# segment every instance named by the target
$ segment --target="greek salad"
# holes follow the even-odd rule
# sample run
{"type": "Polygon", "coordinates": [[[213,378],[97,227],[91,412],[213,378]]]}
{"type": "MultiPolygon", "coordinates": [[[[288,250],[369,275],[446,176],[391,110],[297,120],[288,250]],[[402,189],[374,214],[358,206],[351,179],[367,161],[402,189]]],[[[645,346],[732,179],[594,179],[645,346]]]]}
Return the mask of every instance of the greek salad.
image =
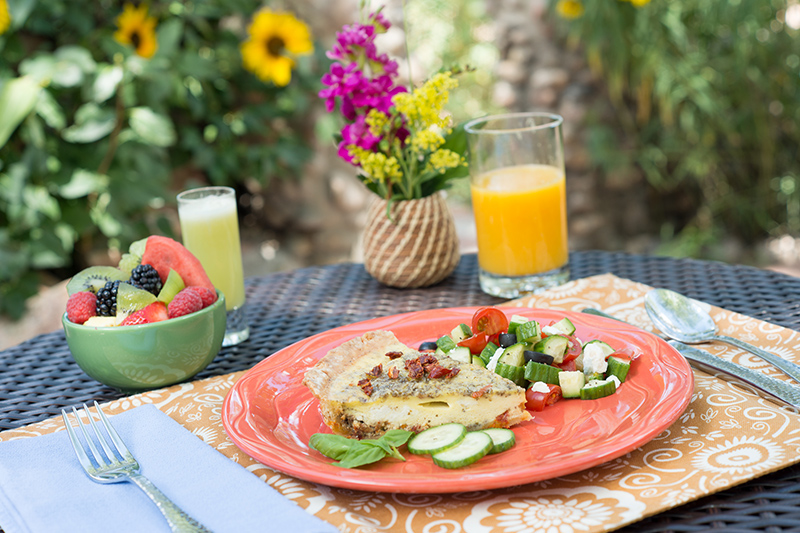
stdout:
{"type": "Polygon", "coordinates": [[[421,343],[419,351],[434,351],[462,362],[480,365],[526,388],[526,408],[531,411],[539,411],[563,399],[578,398],[584,400],[593,400],[614,394],[626,378],[631,367],[632,358],[601,340],[582,341],[575,336],[575,325],[566,317],[543,326],[538,321],[517,315],[509,317],[498,307],[485,307],[477,310],[470,325],[462,323],[436,341],[421,343]]]}

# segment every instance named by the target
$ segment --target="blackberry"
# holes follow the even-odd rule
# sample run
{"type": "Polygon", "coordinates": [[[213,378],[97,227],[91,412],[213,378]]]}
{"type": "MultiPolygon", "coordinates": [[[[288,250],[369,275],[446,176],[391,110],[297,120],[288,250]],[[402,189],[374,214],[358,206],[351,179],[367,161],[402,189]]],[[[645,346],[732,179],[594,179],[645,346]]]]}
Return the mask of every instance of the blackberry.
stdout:
{"type": "Polygon", "coordinates": [[[152,265],[146,264],[141,264],[132,270],[129,282],[132,285],[147,291],[157,296],[161,290],[162,284],[160,277],[157,271],[152,265]]]}
{"type": "Polygon", "coordinates": [[[96,312],[98,316],[115,316],[117,308],[117,294],[120,281],[108,281],[97,293],[96,312]]]}

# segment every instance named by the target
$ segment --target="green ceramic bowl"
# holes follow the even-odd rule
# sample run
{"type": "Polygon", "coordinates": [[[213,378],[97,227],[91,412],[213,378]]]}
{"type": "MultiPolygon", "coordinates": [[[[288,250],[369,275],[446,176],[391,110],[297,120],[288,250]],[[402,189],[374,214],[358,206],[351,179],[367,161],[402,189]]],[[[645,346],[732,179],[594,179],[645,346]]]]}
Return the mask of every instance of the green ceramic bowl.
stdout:
{"type": "Polygon", "coordinates": [[[72,323],[63,314],[62,321],[68,346],[77,364],[92,378],[106,385],[128,393],[164,387],[187,380],[205,368],[214,358],[221,348],[226,326],[226,310],[224,296],[217,290],[218,298],[215,303],[200,311],[184,316],[150,324],[112,327],[92,327],[72,323]]]}

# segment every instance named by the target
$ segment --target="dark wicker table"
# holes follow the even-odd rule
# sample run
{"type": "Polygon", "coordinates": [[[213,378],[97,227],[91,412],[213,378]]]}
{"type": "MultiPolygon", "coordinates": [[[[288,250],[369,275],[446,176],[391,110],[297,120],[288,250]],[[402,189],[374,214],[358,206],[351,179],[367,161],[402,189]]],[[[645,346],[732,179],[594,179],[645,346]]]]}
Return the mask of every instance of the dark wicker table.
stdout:
{"type": "MultiPolygon", "coordinates": [[[[464,255],[453,275],[437,286],[424,289],[401,290],[384,287],[369,277],[361,264],[344,264],[302,269],[247,280],[248,314],[252,338],[236,347],[224,348],[208,368],[196,377],[201,378],[247,369],[276,351],[306,337],[339,326],[376,317],[431,308],[489,305],[502,302],[481,292],[477,279],[476,255],[464,255]]],[[[591,251],[571,253],[572,279],[610,272],[652,286],[668,288],[721,307],[800,331],[800,279],[769,271],[714,262],[591,251]]],[[[61,408],[92,400],[105,401],[120,398],[121,394],[92,380],[83,373],[71,357],[62,331],[41,335],[0,353],[0,430],[12,429],[58,415],[61,408]]],[[[623,532],[708,530],[781,532],[800,531],[800,466],[794,466],[628,526],[623,532]]]]}

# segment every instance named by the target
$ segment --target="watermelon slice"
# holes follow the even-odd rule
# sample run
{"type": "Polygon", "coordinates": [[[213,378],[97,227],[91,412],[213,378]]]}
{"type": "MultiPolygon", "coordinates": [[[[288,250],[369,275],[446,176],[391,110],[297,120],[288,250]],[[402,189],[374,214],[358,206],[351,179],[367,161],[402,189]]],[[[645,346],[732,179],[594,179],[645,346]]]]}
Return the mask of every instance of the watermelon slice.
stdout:
{"type": "Polygon", "coordinates": [[[163,283],[165,283],[171,269],[175,270],[180,276],[186,286],[196,286],[207,287],[213,291],[214,287],[199,260],[187,249],[180,243],[168,237],[154,235],[148,237],[142,259],[142,264],[150,264],[157,270],[163,283]]]}

